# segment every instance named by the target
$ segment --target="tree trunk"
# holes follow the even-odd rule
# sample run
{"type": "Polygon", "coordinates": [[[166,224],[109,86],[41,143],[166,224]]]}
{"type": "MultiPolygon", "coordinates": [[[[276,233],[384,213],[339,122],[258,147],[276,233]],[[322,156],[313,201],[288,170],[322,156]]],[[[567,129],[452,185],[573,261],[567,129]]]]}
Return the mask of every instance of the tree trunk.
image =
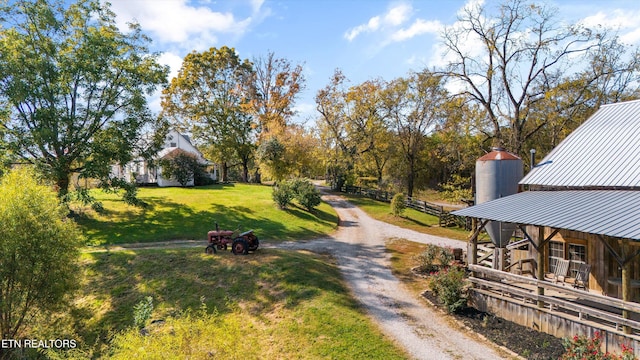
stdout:
{"type": "Polygon", "coordinates": [[[246,183],[248,182],[249,172],[248,165],[248,161],[243,161],[242,168],[243,166],[242,177],[242,182],[246,183]]]}
{"type": "Polygon", "coordinates": [[[226,161],[223,161],[222,163],[221,176],[221,182],[225,182],[229,180],[227,178],[228,176],[228,166],[226,161]]]}
{"type": "Polygon", "coordinates": [[[63,201],[65,201],[66,196],[68,193],[69,184],[70,182],[68,173],[66,174],[57,174],[56,179],[56,189],[58,193],[58,197],[63,201]]]}
{"type": "Polygon", "coordinates": [[[407,179],[407,197],[413,197],[414,182],[415,174],[414,166],[412,163],[410,166],[409,173],[407,179]]]}

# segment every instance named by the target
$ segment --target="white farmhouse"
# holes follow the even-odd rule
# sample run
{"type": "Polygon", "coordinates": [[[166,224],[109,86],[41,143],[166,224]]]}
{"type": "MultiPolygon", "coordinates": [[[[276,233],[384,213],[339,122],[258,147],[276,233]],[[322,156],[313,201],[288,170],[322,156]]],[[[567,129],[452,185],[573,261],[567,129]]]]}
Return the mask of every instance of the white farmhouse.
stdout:
{"type": "MultiPolygon", "coordinates": [[[[152,164],[141,158],[135,160],[125,165],[116,165],[112,167],[112,175],[129,181],[135,180],[137,184],[156,184],[161,187],[174,186],[181,186],[179,182],[174,179],[162,177],[162,168],[158,165],[158,161],[166,157],[179,149],[194,154],[197,158],[200,164],[213,167],[213,171],[209,174],[213,180],[217,180],[217,167],[213,164],[204,158],[202,154],[191,142],[188,136],[184,135],[173,129],[166,135],[165,142],[162,149],[155,155],[152,164]]],[[[194,183],[192,179],[186,186],[193,186],[194,183]]]]}

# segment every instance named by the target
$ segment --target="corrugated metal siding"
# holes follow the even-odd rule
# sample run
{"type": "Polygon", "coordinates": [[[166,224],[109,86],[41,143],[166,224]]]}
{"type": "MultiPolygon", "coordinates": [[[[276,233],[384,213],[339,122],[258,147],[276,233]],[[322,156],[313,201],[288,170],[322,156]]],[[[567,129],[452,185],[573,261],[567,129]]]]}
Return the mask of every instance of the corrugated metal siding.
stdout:
{"type": "Polygon", "coordinates": [[[470,207],[452,212],[456,215],[499,221],[550,227],[636,240],[640,240],[640,191],[622,190],[568,190],[566,191],[527,191],[470,207]]]}
{"type": "Polygon", "coordinates": [[[605,105],[573,132],[546,156],[539,164],[544,164],[535,168],[521,180],[520,184],[556,187],[602,187],[631,188],[640,187],[640,100],[605,105]]]}

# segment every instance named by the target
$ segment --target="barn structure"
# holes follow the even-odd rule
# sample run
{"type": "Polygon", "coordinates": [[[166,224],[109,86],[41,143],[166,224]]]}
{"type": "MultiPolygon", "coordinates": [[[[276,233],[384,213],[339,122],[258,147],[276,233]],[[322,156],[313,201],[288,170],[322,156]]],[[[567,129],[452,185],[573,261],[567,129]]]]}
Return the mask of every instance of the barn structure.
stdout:
{"type": "Polygon", "coordinates": [[[603,106],[555,148],[519,182],[519,192],[459,210],[453,214],[474,218],[476,225],[469,241],[468,258],[469,267],[473,272],[471,297],[475,307],[562,338],[579,334],[594,336],[596,331],[604,335],[605,351],[620,351],[623,345],[633,347],[636,355],[640,354],[640,183],[640,101],[630,101],[603,106]],[[479,265],[483,261],[478,236],[488,224],[498,222],[517,230],[508,242],[495,243],[491,268],[479,265]]]}

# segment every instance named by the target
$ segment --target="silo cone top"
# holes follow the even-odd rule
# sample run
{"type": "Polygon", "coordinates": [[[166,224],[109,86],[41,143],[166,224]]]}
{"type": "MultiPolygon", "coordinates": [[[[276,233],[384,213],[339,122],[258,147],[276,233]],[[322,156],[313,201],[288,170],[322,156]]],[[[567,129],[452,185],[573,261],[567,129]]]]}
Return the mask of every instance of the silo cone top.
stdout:
{"type": "Polygon", "coordinates": [[[521,160],[521,158],[516,155],[511,153],[500,147],[492,147],[492,151],[479,158],[477,161],[482,161],[503,160],[521,160]]]}

